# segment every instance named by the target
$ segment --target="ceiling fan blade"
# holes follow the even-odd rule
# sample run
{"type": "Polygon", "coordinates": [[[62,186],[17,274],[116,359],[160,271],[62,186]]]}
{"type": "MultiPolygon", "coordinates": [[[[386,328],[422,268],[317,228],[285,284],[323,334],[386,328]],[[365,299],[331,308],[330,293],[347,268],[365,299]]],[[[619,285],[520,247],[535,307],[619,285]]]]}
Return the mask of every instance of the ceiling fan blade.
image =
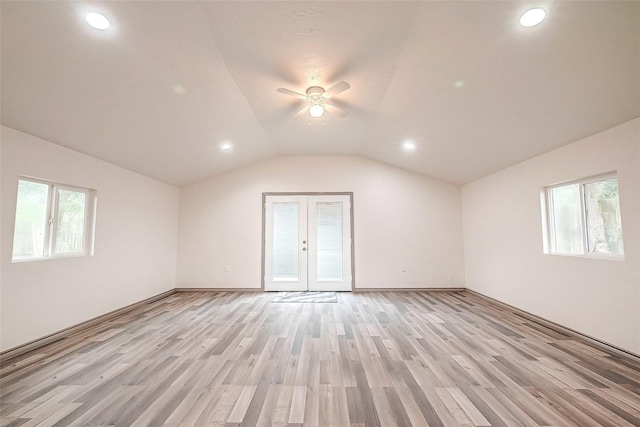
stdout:
{"type": "Polygon", "coordinates": [[[328,99],[350,88],[350,84],[344,81],[341,81],[336,84],[327,90],[323,93],[323,98],[328,99]]]}
{"type": "Polygon", "coordinates": [[[290,119],[295,117],[302,113],[304,111],[308,109],[309,105],[305,104],[304,104],[292,114],[290,115],[290,119]]]}
{"type": "Polygon", "coordinates": [[[344,118],[348,116],[348,112],[345,110],[341,108],[329,103],[324,103],[324,107],[326,111],[344,118]]]}
{"type": "Polygon", "coordinates": [[[307,96],[285,88],[278,88],[276,91],[280,93],[299,98],[305,100],[309,99],[308,98],[307,96]]]}

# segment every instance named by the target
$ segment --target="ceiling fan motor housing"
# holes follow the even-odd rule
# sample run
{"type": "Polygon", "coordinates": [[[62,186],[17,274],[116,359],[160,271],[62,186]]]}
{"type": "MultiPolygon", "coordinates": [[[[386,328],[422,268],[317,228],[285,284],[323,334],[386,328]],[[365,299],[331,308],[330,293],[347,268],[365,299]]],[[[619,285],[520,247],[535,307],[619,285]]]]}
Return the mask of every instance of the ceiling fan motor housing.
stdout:
{"type": "Polygon", "coordinates": [[[322,87],[314,86],[307,88],[306,95],[313,101],[318,101],[322,100],[322,96],[325,91],[322,87]]]}

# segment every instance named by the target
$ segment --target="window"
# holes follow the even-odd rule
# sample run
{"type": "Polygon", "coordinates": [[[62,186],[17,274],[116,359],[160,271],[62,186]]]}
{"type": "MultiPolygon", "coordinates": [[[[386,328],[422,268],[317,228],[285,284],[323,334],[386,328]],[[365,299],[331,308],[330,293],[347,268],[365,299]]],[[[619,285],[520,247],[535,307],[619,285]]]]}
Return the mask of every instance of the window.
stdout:
{"type": "Polygon", "coordinates": [[[617,176],[609,174],[602,176],[587,178],[569,183],[548,187],[543,192],[547,217],[545,235],[545,252],[555,254],[582,255],[598,257],[621,258],[624,253],[618,184],[617,176]]]}
{"type": "Polygon", "coordinates": [[[12,258],[12,261],[21,261],[70,256],[83,256],[92,254],[93,229],[96,195],[94,190],[67,186],[38,180],[22,178],[18,182],[18,189],[12,258]]]}

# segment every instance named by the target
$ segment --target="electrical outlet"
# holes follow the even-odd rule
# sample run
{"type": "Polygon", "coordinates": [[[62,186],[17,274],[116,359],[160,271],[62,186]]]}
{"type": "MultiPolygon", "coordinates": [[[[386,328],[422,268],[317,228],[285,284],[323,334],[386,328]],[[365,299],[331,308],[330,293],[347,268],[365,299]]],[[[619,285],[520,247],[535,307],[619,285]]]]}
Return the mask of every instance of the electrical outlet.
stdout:
{"type": "Polygon", "coordinates": [[[450,273],[448,279],[449,282],[452,282],[453,280],[453,273],[450,273]]]}
{"type": "Polygon", "coordinates": [[[406,265],[401,265],[401,272],[406,272],[406,265]]]}
{"type": "Polygon", "coordinates": [[[225,265],[224,267],[224,271],[226,272],[230,272],[230,267],[229,265],[225,265]]]}

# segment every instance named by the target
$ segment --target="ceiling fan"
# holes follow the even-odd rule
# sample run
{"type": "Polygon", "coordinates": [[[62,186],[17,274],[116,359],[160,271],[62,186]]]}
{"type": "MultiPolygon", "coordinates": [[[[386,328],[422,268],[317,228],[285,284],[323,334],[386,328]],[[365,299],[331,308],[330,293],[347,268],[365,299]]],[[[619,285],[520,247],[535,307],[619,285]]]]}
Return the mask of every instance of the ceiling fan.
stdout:
{"type": "Polygon", "coordinates": [[[311,117],[317,118],[322,116],[326,110],[341,117],[346,117],[348,112],[332,103],[329,99],[338,94],[350,88],[350,83],[341,81],[325,91],[323,87],[315,86],[309,87],[306,91],[306,95],[284,88],[278,88],[277,92],[296,97],[308,103],[304,105],[292,115],[294,116],[308,108],[311,117]]]}

